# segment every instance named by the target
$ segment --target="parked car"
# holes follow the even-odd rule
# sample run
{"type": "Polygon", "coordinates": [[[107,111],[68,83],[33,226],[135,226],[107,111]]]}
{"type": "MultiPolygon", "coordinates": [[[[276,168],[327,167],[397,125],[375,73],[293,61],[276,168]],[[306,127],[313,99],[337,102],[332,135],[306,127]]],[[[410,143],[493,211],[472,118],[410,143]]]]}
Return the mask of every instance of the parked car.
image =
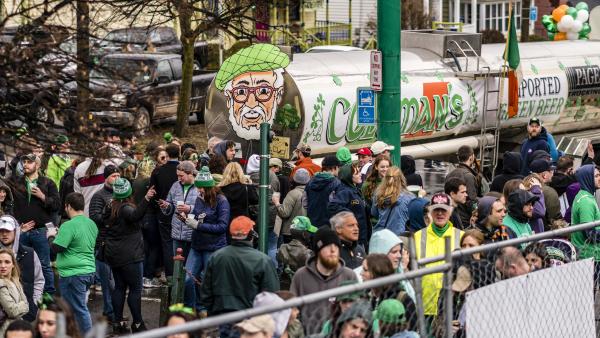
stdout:
{"type": "MultiPolygon", "coordinates": [[[[110,32],[97,44],[101,54],[108,54],[118,52],[157,52],[177,54],[182,54],[182,45],[174,29],[170,27],[134,27],[130,28],[117,29],[110,32]]],[[[199,62],[201,67],[206,66],[208,51],[208,46],[206,42],[199,41],[195,43],[194,51],[195,59],[199,62]]]]}
{"type": "MultiPolygon", "coordinates": [[[[163,119],[176,117],[182,74],[182,64],[181,55],[175,54],[147,53],[117,53],[104,56],[90,74],[90,89],[92,98],[90,104],[91,113],[100,126],[115,126],[131,128],[140,134],[146,133],[153,123],[163,119]]],[[[190,114],[196,114],[198,121],[203,123],[204,117],[204,108],[207,89],[215,76],[214,72],[202,71],[196,62],[192,83],[192,93],[190,103],[190,114]]],[[[61,103],[72,108],[76,105],[76,94],[77,86],[76,82],[69,82],[61,90],[60,97],[61,103]]]]}

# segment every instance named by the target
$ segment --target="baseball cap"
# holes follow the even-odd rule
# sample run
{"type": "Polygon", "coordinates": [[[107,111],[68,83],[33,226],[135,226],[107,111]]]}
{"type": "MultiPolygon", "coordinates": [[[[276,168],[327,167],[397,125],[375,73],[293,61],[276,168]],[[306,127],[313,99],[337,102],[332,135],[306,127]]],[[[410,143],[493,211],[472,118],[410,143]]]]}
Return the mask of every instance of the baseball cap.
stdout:
{"type": "Polygon", "coordinates": [[[391,151],[395,149],[395,147],[386,143],[382,141],[376,141],[371,145],[370,150],[372,151],[373,155],[378,155],[382,153],[387,150],[391,151]]]}
{"type": "Polygon", "coordinates": [[[16,221],[13,217],[9,216],[3,216],[1,217],[0,218],[0,229],[4,230],[13,231],[16,229],[17,225],[16,226],[16,221]]]}
{"type": "Polygon", "coordinates": [[[245,216],[238,216],[231,221],[230,228],[230,233],[233,238],[241,239],[245,239],[253,228],[255,224],[255,222],[249,218],[245,216]]]}
{"type": "Polygon", "coordinates": [[[310,146],[308,144],[304,143],[300,143],[296,146],[296,150],[297,150],[305,154],[306,154],[310,155],[311,151],[312,151],[310,146]]]}
{"type": "Polygon", "coordinates": [[[372,156],[373,154],[369,148],[365,147],[358,150],[357,155],[372,156]]]}
{"type": "Polygon", "coordinates": [[[541,126],[541,122],[539,118],[535,117],[534,117],[530,118],[530,119],[528,123],[528,125],[534,124],[535,123],[541,126]]]}
{"type": "Polygon", "coordinates": [[[530,165],[530,169],[532,173],[540,173],[548,171],[554,171],[556,167],[552,166],[551,162],[547,161],[544,159],[535,159],[530,165]]]}
{"type": "Polygon", "coordinates": [[[302,231],[306,231],[313,234],[317,232],[318,228],[312,225],[310,220],[308,217],[304,216],[296,216],[293,220],[291,225],[291,229],[302,231]]]}
{"type": "Polygon", "coordinates": [[[274,167],[274,166],[282,168],[283,167],[283,163],[282,163],[281,159],[277,158],[271,158],[269,161],[269,167],[274,167]]]}
{"type": "Polygon", "coordinates": [[[463,292],[467,290],[472,283],[473,279],[471,274],[467,267],[461,265],[457,271],[457,276],[451,287],[454,292],[463,292]]]}
{"type": "Polygon", "coordinates": [[[53,144],[57,145],[61,145],[66,143],[69,142],[69,138],[66,135],[60,134],[58,135],[57,135],[53,141],[53,144]]]}
{"type": "Polygon", "coordinates": [[[440,209],[444,209],[448,211],[452,211],[452,207],[450,197],[446,194],[441,192],[433,195],[431,199],[431,204],[429,207],[430,210],[440,209]]]}
{"type": "Polygon", "coordinates": [[[240,329],[245,332],[253,334],[256,333],[263,332],[267,333],[267,336],[271,336],[275,329],[275,324],[273,319],[271,315],[262,315],[256,316],[245,320],[240,323],[236,324],[235,327],[240,329]]]}
{"type": "Polygon", "coordinates": [[[31,162],[35,162],[40,160],[38,156],[32,153],[31,153],[21,156],[21,161],[25,161],[26,160],[31,162]]]}

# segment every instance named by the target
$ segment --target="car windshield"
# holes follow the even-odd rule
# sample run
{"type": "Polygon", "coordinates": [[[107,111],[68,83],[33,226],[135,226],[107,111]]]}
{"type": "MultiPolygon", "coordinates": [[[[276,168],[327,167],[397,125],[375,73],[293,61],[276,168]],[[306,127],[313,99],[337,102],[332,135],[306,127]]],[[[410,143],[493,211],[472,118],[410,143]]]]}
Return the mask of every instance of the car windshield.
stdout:
{"type": "Polygon", "coordinates": [[[114,79],[126,81],[137,84],[152,82],[152,72],[155,66],[154,61],[148,60],[135,60],[115,58],[104,58],[97,67],[98,68],[91,70],[90,77],[94,79],[114,79]]]}

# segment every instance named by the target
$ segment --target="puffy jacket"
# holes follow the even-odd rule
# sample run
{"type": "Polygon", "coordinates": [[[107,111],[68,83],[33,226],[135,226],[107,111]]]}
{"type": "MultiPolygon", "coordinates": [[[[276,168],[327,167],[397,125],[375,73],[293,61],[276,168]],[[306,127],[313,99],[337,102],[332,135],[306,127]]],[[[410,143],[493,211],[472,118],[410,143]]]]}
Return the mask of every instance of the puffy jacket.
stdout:
{"type": "Polygon", "coordinates": [[[192,229],[183,223],[175,214],[177,201],[184,201],[184,204],[189,205],[193,210],[198,194],[198,189],[192,184],[184,195],[184,186],[178,181],[172,184],[172,186],[167,195],[166,201],[170,204],[167,208],[161,210],[164,215],[171,215],[172,217],[171,226],[172,224],[171,236],[173,239],[190,242],[192,239],[192,229]]]}
{"type": "Polygon", "coordinates": [[[283,201],[277,208],[277,212],[282,221],[281,234],[286,235],[290,235],[290,227],[294,218],[297,216],[306,216],[306,210],[303,203],[302,199],[304,195],[305,187],[304,185],[297,185],[293,190],[289,191],[286,197],[283,201]]]}
{"type": "Polygon", "coordinates": [[[340,251],[340,258],[342,258],[348,268],[354,269],[362,265],[362,263],[366,256],[366,253],[362,245],[357,242],[352,242],[340,239],[341,244],[340,251]]]}
{"type": "Polygon", "coordinates": [[[535,151],[539,150],[543,150],[549,153],[550,151],[547,138],[548,138],[546,129],[543,126],[539,135],[535,137],[526,139],[523,143],[520,151],[522,163],[521,164],[521,175],[526,176],[530,173],[529,165],[531,162],[531,156],[535,151]]]}
{"type": "MultiPolygon", "coordinates": [[[[344,281],[357,279],[355,273],[349,268],[345,267],[343,260],[340,260],[340,265],[330,276],[324,276],[317,271],[316,264],[316,257],[314,256],[307,261],[306,265],[297,271],[292,280],[290,291],[297,296],[302,296],[337,287],[344,281]]],[[[320,330],[324,321],[330,317],[330,301],[326,299],[319,302],[304,305],[301,310],[303,314],[303,322],[307,335],[318,333],[320,330]]]]}
{"type": "Polygon", "coordinates": [[[253,248],[250,242],[233,240],[232,244],[213,253],[206,268],[200,294],[200,304],[207,309],[209,316],[252,308],[254,299],[257,294],[264,291],[275,292],[279,290],[279,281],[273,264],[268,256],[253,248]]]}
{"type": "Polygon", "coordinates": [[[516,152],[505,152],[503,158],[503,167],[501,173],[494,177],[490,186],[490,191],[493,191],[502,193],[504,186],[509,180],[514,179],[522,179],[525,177],[520,173],[521,169],[521,155],[516,152]]]}
{"type": "Polygon", "coordinates": [[[108,206],[109,209],[113,196],[112,195],[113,193],[112,188],[104,185],[103,189],[100,190],[93,195],[90,204],[89,209],[90,219],[95,222],[98,228],[97,242],[97,246],[101,244],[105,240],[107,236],[108,228],[105,223],[106,220],[104,216],[105,210],[108,206]]]}
{"type": "Polygon", "coordinates": [[[21,288],[17,287],[10,279],[0,279],[0,306],[4,315],[4,320],[0,327],[0,335],[4,336],[7,328],[14,320],[19,319],[28,312],[28,302],[21,288]]]}
{"type": "Polygon", "coordinates": [[[209,205],[200,197],[197,198],[193,209],[193,213],[197,219],[200,214],[205,214],[205,218],[192,233],[192,248],[197,251],[215,251],[227,245],[226,234],[228,228],[230,213],[230,209],[229,204],[224,195],[218,193],[216,206],[214,208],[209,205]]]}
{"type": "Polygon", "coordinates": [[[332,197],[332,194],[340,184],[339,180],[329,172],[318,172],[308,183],[305,188],[305,192],[306,196],[305,200],[307,204],[307,215],[311,221],[312,224],[318,227],[325,226],[329,226],[329,213],[326,207],[330,202],[332,197]]]}
{"type": "Polygon", "coordinates": [[[333,195],[328,206],[329,216],[331,217],[340,212],[345,211],[349,211],[353,213],[359,225],[359,243],[364,245],[368,244],[368,239],[371,232],[369,219],[368,218],[366,208],[366,203],[362,195],[360,188],[352,182],[352,167],[348,165],[341,167],[338,175],[341,182],[338,186],[333,195]]]}
{"type": "Polygon", "coordinates": [[[126,265],[144,261],[144,254],[143,241],[140,223],[148,207],[148,203],[144,197],[140,204],[135,207],[130,204],[122,204],[117,214],[115,221],[111,222],[110,218],[111,212],[111,207],[105,209],[105,223],[108,228],[106,232],[105,253],[106,262],[112,267],[121,267],[126,265]]]}
{"type": "MultiPolygon", "coordinates": [[[[416,254],[419,259],[441,255],[445,254],[445,237],[451,237],[451,251],[460,248],[460,238],[464,235],[463,231],[457,229],[450,223],[448,228],[444,234],[440,237],[434,232],[433,228],[434,224],[429,225],[428,227],[419,231],[414,234],[415,238],[415,242],[416,254]]],[[[438,312],[438,297],[443,285],[443,273],[428,274],[422,278],[422,283],[424,311],[425,315],[430,315],[435,316],[438,312]]],[[[426,265],[426,267],[431,267],[445,263],[442,261],[431,263],[426,265]]]]}
{"type": "MultiPolygon", "coordinates": [[[[584,165],[577,170],[576,177],[581,187],[580,192],[576,195],[571,212],[571,224],[576,225],[600,220],[600,210],[593,194],[596,189],[594,182],[594,165],[584,165]]],[[[593,257],[596,262],[600,261],[600,226],[599,226],[584,232],[582,231],[571,234],[571,241],[577,249],[579,254],[579,258],[582,259],[593,257]]]]}
{"type": "Polygon", "coordinates": [[[395,203],[387,202],[386,203],[384,208],[379,208],[377,204],[377,196],[374,194],[371,210],[371,214],[376,218],[378,218],[378,222],[373,228],[373,232],[384,229],[388,229],[395,233],[397,236],[406,231],[406,224],[409,218],[408,209],[408,203],[415,198],[414,194],[407,192],[402,192],[395,203]]]}

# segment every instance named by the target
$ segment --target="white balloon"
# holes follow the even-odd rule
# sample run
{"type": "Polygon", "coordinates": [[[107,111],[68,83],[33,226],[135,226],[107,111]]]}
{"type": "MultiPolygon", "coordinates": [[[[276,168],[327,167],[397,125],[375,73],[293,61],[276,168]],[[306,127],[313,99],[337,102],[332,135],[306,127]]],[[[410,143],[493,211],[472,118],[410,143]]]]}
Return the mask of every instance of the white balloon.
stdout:
{"type": "Polygon", "coordinates": [[[571,32],[567,32],[566,36],[568,40],[577,40],[579,38],[579,34],[576,32],[569,31],[571,32]]]}
{"type": "Polygon", "coordinates": [[[583,23],[577,20],[573,22],[571,27],[570,32],[578,32],[582,29],[583,23]]]}
{"type": "Polygon", "coordinates": [[[585,23],[589,18],[589,12],[585,10],[579,10],[577,13],[576,21],[578,21],[582,23],[585,23]]]}
{"type": "Polygon", "coordinates": [[[563,25],[562,20],[561,21],[557,23],[557,28],[559,32],[565,32],[567,31],[563,25]]]}
{"type": "Polygon", "coordinates": [[[560,23],[562,23],[562,26],[565,31],[570,31],[574,21],[573,17],[569,15],[564,15],[561,20],[560,23]]]}

